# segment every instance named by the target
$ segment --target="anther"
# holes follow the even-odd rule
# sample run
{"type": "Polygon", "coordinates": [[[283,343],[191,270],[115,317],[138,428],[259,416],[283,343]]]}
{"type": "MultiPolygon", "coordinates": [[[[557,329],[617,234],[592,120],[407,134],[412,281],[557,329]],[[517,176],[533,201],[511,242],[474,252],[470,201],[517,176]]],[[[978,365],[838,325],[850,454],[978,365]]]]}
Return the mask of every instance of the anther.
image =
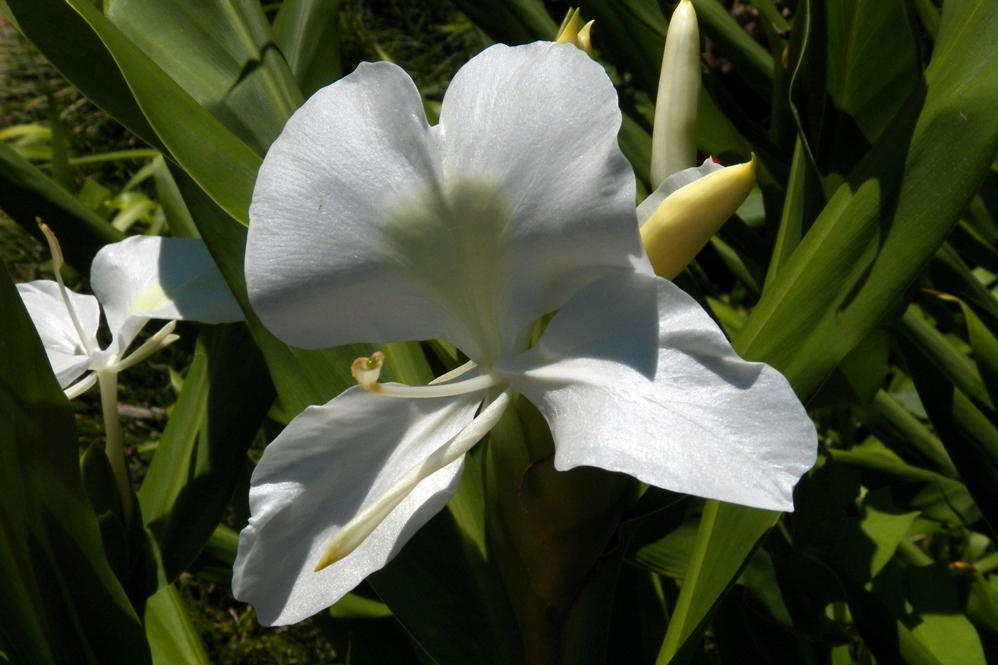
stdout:
{"type": "Polygon", "coordinates": [[[382,352],[376,351],[370,358],[366,357],[357,358],[351,365],[351,374],[361,388],[370,392],[381,392],[381,386],[378,381],[385,357],[382,352]]]}

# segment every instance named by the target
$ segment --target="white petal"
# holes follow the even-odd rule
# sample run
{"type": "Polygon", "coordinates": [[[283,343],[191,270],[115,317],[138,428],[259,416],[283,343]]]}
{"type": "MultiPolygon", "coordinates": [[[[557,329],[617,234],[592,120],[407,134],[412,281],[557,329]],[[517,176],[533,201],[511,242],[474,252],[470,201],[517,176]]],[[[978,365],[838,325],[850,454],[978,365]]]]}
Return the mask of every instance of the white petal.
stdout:
{"type": "Polygon", "coordinates": [[[463,464],[463,457],[424,480],[353,553],[317,573],[313,571],[333,536],[355,515],[413,467],[463,429],[472,420],[484,394],[428,399],[403,399],[372,394],[353,387],[325,405],[306,409],[269,445],[253,475],[250,494],[251,520],[241,534],[237,560],[234,567],[233,588],[236,598],[254,605],[262,625],[295,623],[334,603],[372,572],[383,567],[424,523],[443,507],[456,490],[463,464]]]}
{"type": "Polygon", "coordinates": [[[578,287],[611,271],[629,267],[641,253],[633,207],[633,175],[615,142],[620,120],[614,89],[600,66],[572,46],[547,44],[513,48],[494,46],[472,60],[457,74],[443,103],[440,126],[428,127],[418,92],[403,70],[386,63],[367,65],[312,97],[295,115],[268,154],[254,190],[246,267],[250,298],[265,324],[283,340],[297,346],[320,347],[360,341],[386,342],[437,337],[449,340],[477,361],[492,358],[522,342],[522,334],[536,317],[562,305],[578,287]]]}
{"type": "Polygon", "coordinates": [[[555,467],[561,471],[585,464],[630,474],[650,484],[685,493],[772,510],[792,510],[792,489],[798,479],[815,462],[817,447],[815,428],[784,377],[766,364],[741,361],[710,317],[688,296],[667,280],[637,274],[607,277],[582,291],[555,317],[535,348],[499,368],[539,408],[550,423],[556,444],[555,467]]]}
{"type": "Polygon", "coordinates": [[[572,45],[540,42],[517,47],[494,45],[469,62],[454,76],[441,107],[440,124],[443,175],[447,183],[474,182],[480,187],[492,186],[505,194],[508,220],[501,226],[476,230],[482,244],[495,258],[486,279],[495,284],[497,319],[506,330],[499,330],[504,353],[515,347],[515,336],[539,316],[559,308],[582,286],[617,269],[628,269],[644,253],[635,231],[633,170],[618,148],[617,135],[621,120],[616,91],[600,64],[572,45]]]}
{"type": "Polygon", "coordinates": [[[318,348],[362,341],[377,343],[442,336],[441,311],[414,285],[394,271],[394,262],[386,254],[383,227],[391,209],[399,200],[421,196],[435,181],[435,152],[418,91],[406,73],[391,63],[362,63],[355,72],[314,94],[293,116],[268,152],[254,188],[246,255],[247,284],[251,302],[264,324],[282,340],[299,347],[318,348]]]}
{"type": "MultiPolygon", "coordinates": [[[[57,282],[49,280],[40,280],[16,285],[18,291],[45,347],[46,353],[60,386],[64,388],[85,372],[91,363],[91,359],[71,319],[57,282]]],[[[66,291],[77,314],[78,319],[92,349],[99,349],[96,334],[99,323],[100,311],[97,299],[93,296],[66,291]]]]}
{"type": "Polygon", "coordinates": [[[136,236],[104,247],[96,254],[91,271],[92,288],[103,306],[108,325],[114,338],[108,353],[120,353],[126,349],[144,322],[149,318],[194,320],[206,323],[218,323],[242,320],[243,314],[202,241],[194,238],[166,238],[150,236],[136,236]]]}
{"type": "Polygon", "coordinates": [[[637,216],[640,225],[644,225],[662,202],[671,194],[683,187],[715,171],[723,170],[723,166],[715,162],[708,156],[700,166],[686,169],[676,172],[665,179],[660,186],[637,207],[637,216]]]}

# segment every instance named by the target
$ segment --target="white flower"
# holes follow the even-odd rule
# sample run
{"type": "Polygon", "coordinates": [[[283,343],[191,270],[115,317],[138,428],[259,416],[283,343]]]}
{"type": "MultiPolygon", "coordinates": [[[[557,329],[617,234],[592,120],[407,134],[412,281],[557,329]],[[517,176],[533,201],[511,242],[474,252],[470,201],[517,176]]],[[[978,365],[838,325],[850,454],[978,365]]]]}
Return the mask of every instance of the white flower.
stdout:
{"type": "MultiPolygon", "coordinates": [[[[97,297],[67,291],[60,281],[40,280],[16,285],[21,297],[43,342],[47,355],[61,387],[66,388],[86,372],[118,372],[172,341],[173,323],[168,324],[128,357],[122,356],[148,319],[188,319],[211,323],[243,320],[242,313],[201,240],[136,236],[102,248],[96,255],[91,268],[91,285],[97,297]],[[96,337],[102,305],[113,340],[106,349],[101,350],[96,337]]],[[[97,374],[91,374],[66,392],[72,398],[95,384],[97,374]]],[[[56,268],[61,264],[61,252],[47,228],[56,268]]]]}
{"type": "Polygon", "coordinates": [[[251,302],[266,326],[290,345],[317,348],[364,341],[377,343],[438,338],[453,343],[472,360],[466,367],[424,388],[377,383],[380,358],[360,359],[352,369],[360,385],[298,416],[267,449],[252,478],[250,524],[242,533],[232,584],[237,597],[254,605],[263,624],[296,622],[331,604],[382,565],[455,493],[464,453],[489,431],[517,389],[539,408],[553,429],[558,470],[587,465],[621,472],[673,490],[776,510],[792,510],[791,488],[816,457],[815,429],[784,378],[766,365],[741,361],[708,315],[672,283],[652,275],[638,235],[632,171],[616,145],[620,116],[615,92],[601,67],[574,46],[542,43],[514,48],[494,45],[465,65],[448,88],[437,127],[428,127],[417,88],[401,69],[389,63],[362,64],[355,73],[316,94],[293,116],[261,167],[251,207],[246,269],[251,302]],[[536,346],[527,348],[537,317],[559,309],[536,346]]]}

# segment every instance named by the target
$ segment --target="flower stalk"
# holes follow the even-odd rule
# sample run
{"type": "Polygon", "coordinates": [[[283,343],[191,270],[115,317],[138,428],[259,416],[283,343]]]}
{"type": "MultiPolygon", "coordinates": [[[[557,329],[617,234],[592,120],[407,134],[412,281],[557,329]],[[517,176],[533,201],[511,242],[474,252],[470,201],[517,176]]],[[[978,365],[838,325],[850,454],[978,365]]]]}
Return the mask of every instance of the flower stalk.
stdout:
{"type": "Polygon", "coordinates": [[[105,452],[110,462],[121,501],[123,521],[127,525],[132,517],[132,491],[130,477],[127,466],[123,443],[123,435],[117,411],[118,406],[117,387],[117,373],[113,371],[100,370],[96,373],[100,389],[103,419],[105,430],[105,452]]]}

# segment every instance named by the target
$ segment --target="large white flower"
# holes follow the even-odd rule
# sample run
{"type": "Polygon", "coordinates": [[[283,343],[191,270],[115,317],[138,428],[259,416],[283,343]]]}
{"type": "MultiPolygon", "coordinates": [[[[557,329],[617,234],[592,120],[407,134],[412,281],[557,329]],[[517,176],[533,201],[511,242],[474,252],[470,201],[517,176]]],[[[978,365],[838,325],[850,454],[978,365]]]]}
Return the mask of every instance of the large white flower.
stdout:
{"type": "MultiPolygon", "coordinates": [[[[122,356],[146,322],[151,319],[185,319],[214,323],[242,320],[244,316],[201,240],[137,236],[104,247],[96,255],[91,268],[91,286],[97,297],[68,291],[59,281],[41,280],[16,285],[42,341],[61,388],[66,388],[87,371],[120,371],[166,343],[174,327],[170,323],[125,360],[122,356]],[[96,336],[102,306],[113,339],[105,350],[100,347],[96,336]]],[[[67,395],[74,396],[96,383],[96,373],[67,390],[67,395]]],[[[61,263],[60,251],[53,238],[51,244],[56,266],[61,263]]]]}
{"type": "Polygon", "coordinates": [[[620,120],[615,91],[601,67],[574,46],[540,43],[514,48],[494,45],[459,70],[446,94],[438,126],[428,126],[416,87],[401,69],[389,63],[362,64],[355,73],[316,94],[293,116],[263,162],[251,205],[246,270],[251,301],[265,325],[289,344],[313,348],[352,343],[440,338],[457,345],[472,362],[429,387],[377,383],[380,358],[360,359],[352,369],[361,385],[301,414],[269,445],[252,478],[250,524],[242,533],[232,586],[238,598],[253,603],[263,624],[294,623],[331,604],[387,561],[455,493],[465,452],[489,431],[517,389],[543,412],[554,434],[557,470],[589,465],[627,473],[658,487],[765,508],[792,510],[791,488],[816,457],[815,429],[784,378],[769,366],[741,361],[708,315],[672,283],[651,274],[638,234],[633,173],[615,143],[620,120]],[[534,348],[526,348],[538,317],[560,309],[534,348]]]}

